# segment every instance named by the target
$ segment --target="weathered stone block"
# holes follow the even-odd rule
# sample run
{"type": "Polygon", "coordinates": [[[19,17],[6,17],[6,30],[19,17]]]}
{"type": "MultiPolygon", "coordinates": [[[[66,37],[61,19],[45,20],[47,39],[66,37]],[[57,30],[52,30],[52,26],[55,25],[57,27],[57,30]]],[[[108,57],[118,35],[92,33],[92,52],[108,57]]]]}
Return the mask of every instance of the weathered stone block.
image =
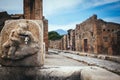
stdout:
{"type": "Polygon", "coordinates": [[[44,48],[43,44],[44,46],[43,39],[43,25],[42,21],[38,20],[29,20],[22,19],[18,20],[10,20],[6,21],[4,28],[3,28],[0,37],[1,35],[0,46],[0,52],[1,50],[0,54],[1,58],[0,56],[0,63],[5,66],[42,66],[44,63],[44,51],[45,53],[43,46],[44,48]]]}
{"type": "Polygon", "coordinates": [[[0,67],[0,80],[119,80],[120,78],[120,76],[105,70],[97,67],[91,66],[93,67],[88,66],[90,67],[67,67],[63,66],[47,67],[47,66],[40,69],[39,67],[34,68],[32,67],[0,67]]]}
{"type": "Polygon", "coordinates": [[[106,70],[98,67],[89,67],[87,68],[82,70],[81,73],[81,80],[120,80],[120,76],[106,70]]]}

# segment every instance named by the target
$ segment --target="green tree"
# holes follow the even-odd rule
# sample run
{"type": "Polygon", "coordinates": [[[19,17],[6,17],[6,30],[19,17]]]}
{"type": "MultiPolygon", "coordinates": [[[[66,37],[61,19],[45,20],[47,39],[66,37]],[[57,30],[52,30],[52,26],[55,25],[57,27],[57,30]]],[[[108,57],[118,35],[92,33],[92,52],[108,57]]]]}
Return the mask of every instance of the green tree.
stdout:
{"type": "Polygon", "coordinates": [[[58,40],[62,38],[64,36],[59,35],[56,31],[52,31],[48,33],[48,36],[49,40],[58,40]]]}

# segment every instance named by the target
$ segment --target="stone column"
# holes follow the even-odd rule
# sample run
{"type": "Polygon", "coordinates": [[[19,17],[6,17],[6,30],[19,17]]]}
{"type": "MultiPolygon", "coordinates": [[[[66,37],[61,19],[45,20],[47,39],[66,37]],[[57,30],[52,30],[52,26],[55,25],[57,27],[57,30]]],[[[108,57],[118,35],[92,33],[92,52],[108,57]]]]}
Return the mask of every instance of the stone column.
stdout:
{"type": "Polygon", "coordinates": [[[30,0],[24,0],[23,5],[24,3],[24,15],[25,19],[30,19],[30,0]]]}
{"type": "Polygon", "coordinates": [[[34,11],[35,15],[35,19],[40,19],[41,20],[43,16],[43,1],[41,0],[35,0],[35,13],[34,11]]]}
{"type": "Polygon", "coordinates": [[[43,13],[43,9],[42,5],[43,7],[42,0],[24,0],[24,4],[23,2],[24,6],[24,15],[25,19],[31,19],[42,20],[43,13]]]}
{"type": "Polygon", "coordinates": [[[48,53],[48,19],[47,21],[44,17],[43,19],[43,23],[44,29],[44,37],[43,35],[45,44],[46,53],[48,53]]]}

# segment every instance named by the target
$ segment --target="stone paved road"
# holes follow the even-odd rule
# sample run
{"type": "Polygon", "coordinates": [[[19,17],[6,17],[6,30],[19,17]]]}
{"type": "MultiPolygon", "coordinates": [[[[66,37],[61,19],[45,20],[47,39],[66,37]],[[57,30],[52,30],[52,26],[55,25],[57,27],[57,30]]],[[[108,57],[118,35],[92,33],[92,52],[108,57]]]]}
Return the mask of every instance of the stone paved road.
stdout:
{"type": "Polygon", "coordinates": [[[66,57],[76,60],[82,62],[86,63],[91,66],[97,66],[108,70],[116,73],[120,74],[120,64],[112,61],[104,60],[96,58],[94,58],[86,56],[81,56],[74,54],[70,54],[69,52],[67,53],[62,52],[54,50],[49,50],[49,52],[52,52],[60,55],[66,57]]]}
{"type": "Polygon", "coordinates": [[[113,72],[115,72],[119,74],[120,74],[120,64],[118,63],[106,60],[99,59],[85,56],[80,56],[68,53],[63,53],[62,51],[59,55],[65,56],[79,61],[86,62],[88,65],[92,65],[97,66],[103,68],[104,68],[113,72]]]}
{"type": "Polygon", "coordinates": [[[45,62],[45,66],[89,66],[86,64],[81,62],[68,58],[67,58],[63,56],[58,54],[54,54],[50,53],[51,54],[46,54],[45,62]]]}

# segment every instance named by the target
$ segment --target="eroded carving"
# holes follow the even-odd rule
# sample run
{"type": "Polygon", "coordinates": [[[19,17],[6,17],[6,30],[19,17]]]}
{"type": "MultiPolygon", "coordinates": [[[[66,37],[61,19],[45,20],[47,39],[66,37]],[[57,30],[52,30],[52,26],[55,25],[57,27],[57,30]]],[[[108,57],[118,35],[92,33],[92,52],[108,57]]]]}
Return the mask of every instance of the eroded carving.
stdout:
{"type": "Polygon", "coordinates": [[[39,48],[38,41],[34,36],[29,30],[29,25],[28,27],[27,23],[19,23],[18,26],[18,28],[11,30],[8,40],[2,45],[3,50],[2,53],[3,53],[2,56],[3,59],[12,59],[14,60],[24,58],[25,56],[29,56],[34,54],[38,52],[40,47],[39,48]]]}

